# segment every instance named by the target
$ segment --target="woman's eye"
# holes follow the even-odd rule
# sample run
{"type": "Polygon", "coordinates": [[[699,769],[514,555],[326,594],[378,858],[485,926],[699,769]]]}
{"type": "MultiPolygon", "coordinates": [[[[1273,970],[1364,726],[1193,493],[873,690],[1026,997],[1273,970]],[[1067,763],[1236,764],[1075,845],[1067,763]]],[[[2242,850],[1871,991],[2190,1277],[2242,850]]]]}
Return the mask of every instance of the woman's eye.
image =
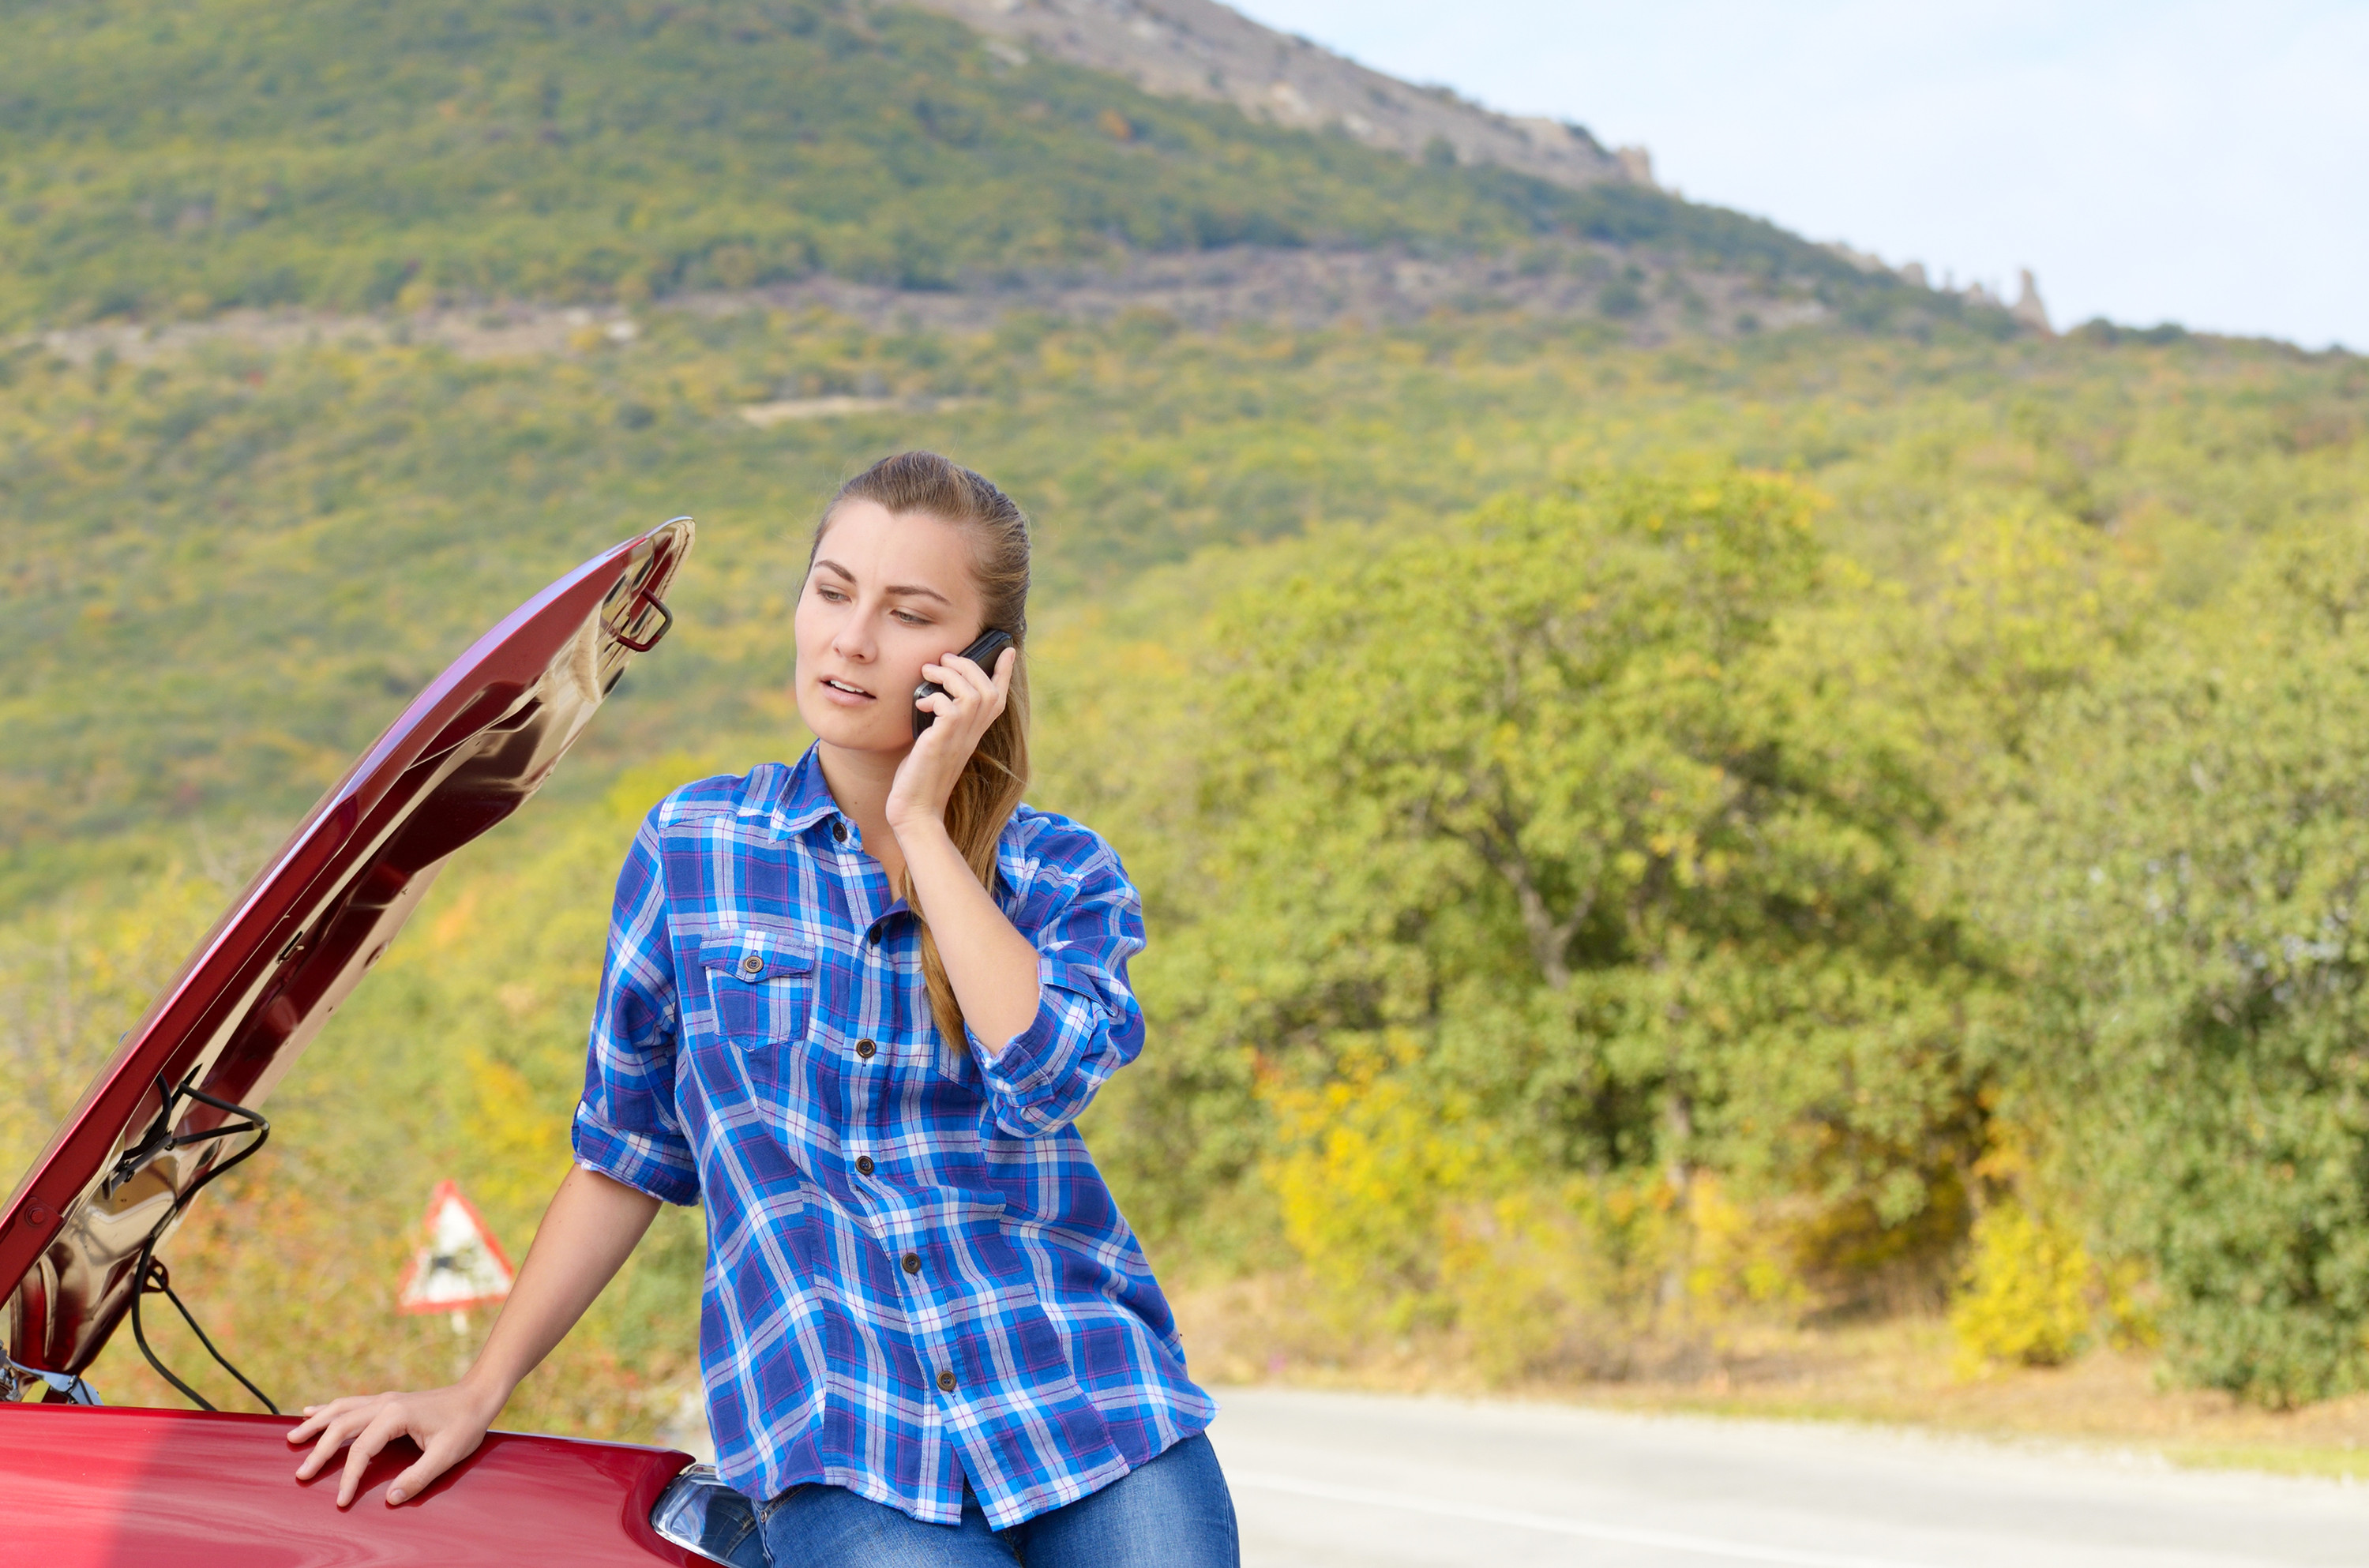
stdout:
{"type": "Polygon", "coordinates": [[[910,626],[925,626],[930,624],[928,618],[905,611],[894,612],[896,617],[901,624],[910,626]]]}

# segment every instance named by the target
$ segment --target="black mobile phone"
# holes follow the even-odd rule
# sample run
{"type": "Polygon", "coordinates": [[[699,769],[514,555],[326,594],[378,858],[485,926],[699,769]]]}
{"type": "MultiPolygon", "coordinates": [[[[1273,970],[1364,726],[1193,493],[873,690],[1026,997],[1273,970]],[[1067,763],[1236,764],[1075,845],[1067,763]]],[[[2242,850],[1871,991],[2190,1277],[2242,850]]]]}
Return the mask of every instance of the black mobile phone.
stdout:
{"type": "MultiPolygon", "coordinates": [[[[990,628],[962,652],[962,656],[974,661],[991,677],[994,672],[994,665],[1004,648],[1015,647],[1015,639],[1008,633],[999,629],[990,628]]],[[[935,713],[917,706],[913,713],[913,734],[917,738],[934,722],[935,713]]],[[[915,689],[914,699],[917,704],[927,697],[943,692],[944,689],[939,683],[925,681],[915,689]]]]}

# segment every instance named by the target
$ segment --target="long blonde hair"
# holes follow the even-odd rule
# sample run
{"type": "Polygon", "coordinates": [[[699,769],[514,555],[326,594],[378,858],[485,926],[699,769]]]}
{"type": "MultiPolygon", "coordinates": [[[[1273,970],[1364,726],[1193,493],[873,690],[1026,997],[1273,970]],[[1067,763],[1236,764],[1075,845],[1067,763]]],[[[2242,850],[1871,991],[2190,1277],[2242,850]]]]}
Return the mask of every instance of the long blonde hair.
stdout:
{"type": "MultiPolygon", "coordinates": [[[[1006,631],[1019,647],[1006,706],[982,737],[950,795],[945,818],[949,835],[982,885],[994,894],[998,841],[1029,783],[1026,600],[1030,578],[1030,532],[1025,515],[1002,491],[983,476],[934,452],[915,451],[885,459],[844,484],[825,509],[815,532],[808,569],[837,509],[849,500],[870,500],[893,515],[923,514],[956,525],[971,544],[971,570],[983,601],[984,626],[1006,631]]],[[[922,965],[934,1019],[943,1037],[944,1060],[953,1067],[966,1055],[964,1017],[908,873],[900,893],[921,921],[922,965]]]]}

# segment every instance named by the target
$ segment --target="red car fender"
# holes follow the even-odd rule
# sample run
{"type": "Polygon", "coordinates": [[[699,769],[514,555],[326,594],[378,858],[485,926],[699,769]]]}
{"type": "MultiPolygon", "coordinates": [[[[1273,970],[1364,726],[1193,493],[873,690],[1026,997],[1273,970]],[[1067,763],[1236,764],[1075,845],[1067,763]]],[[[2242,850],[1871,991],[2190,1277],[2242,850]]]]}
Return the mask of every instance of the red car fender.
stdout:
{"type": "Polygon", "coordinates": [[[418,1452],[404,1441],[374,1459],[354,1504],[342,1512],[335,1505],[341,1468],[334,1464],[308,1483],[292,1479],[302,1452],[285,1442],[294,1418],[147,1409],[0,1403],[0,1536],[7,1561],[50,1568],[509,1568],[545,1562],[577,1568],[683,1568],[702,1561],[655,1534],[648,1518],[660,1491],[692,1459],[678,1450],[498,1432],[412,1502],[388,1508],[384,1491],[418,1452]]]}

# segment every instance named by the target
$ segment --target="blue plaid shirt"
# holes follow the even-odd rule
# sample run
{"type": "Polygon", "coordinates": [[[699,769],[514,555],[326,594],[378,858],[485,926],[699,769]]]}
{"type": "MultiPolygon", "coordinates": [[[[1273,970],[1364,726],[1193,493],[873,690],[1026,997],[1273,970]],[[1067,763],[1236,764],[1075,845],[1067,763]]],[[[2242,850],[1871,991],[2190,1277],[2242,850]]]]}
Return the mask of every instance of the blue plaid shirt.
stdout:
{"type": "Polygon", "coordinates": [[[999,843],[999,906],[1038,950],[1041,1002],[1032,1025],[1012,1040],[943,1053],[921,972],[918,923],[840,812],[811,749],[801,761],[685,785],[659,803],[640,830],[620,876],[573,1143],[579,1162],[664,1201],[704,1204],[709,1242],[700,1345],[709,1414],[724,1479],[755,1499],[813,1481],[841,1486],[932,1523],[957,1523],[967,1480],[999,1529],[1086,1495],[1207,1426],[1215,1406],[1188,1378],[1175,1322],[1140,1249],[1071,1123],[1103,1082],[1140,1050],[1144,1029],[1126,967],[1143,944],[1140,900],[1109,846],[1082,824],[1021,807],[999,843]]]}

